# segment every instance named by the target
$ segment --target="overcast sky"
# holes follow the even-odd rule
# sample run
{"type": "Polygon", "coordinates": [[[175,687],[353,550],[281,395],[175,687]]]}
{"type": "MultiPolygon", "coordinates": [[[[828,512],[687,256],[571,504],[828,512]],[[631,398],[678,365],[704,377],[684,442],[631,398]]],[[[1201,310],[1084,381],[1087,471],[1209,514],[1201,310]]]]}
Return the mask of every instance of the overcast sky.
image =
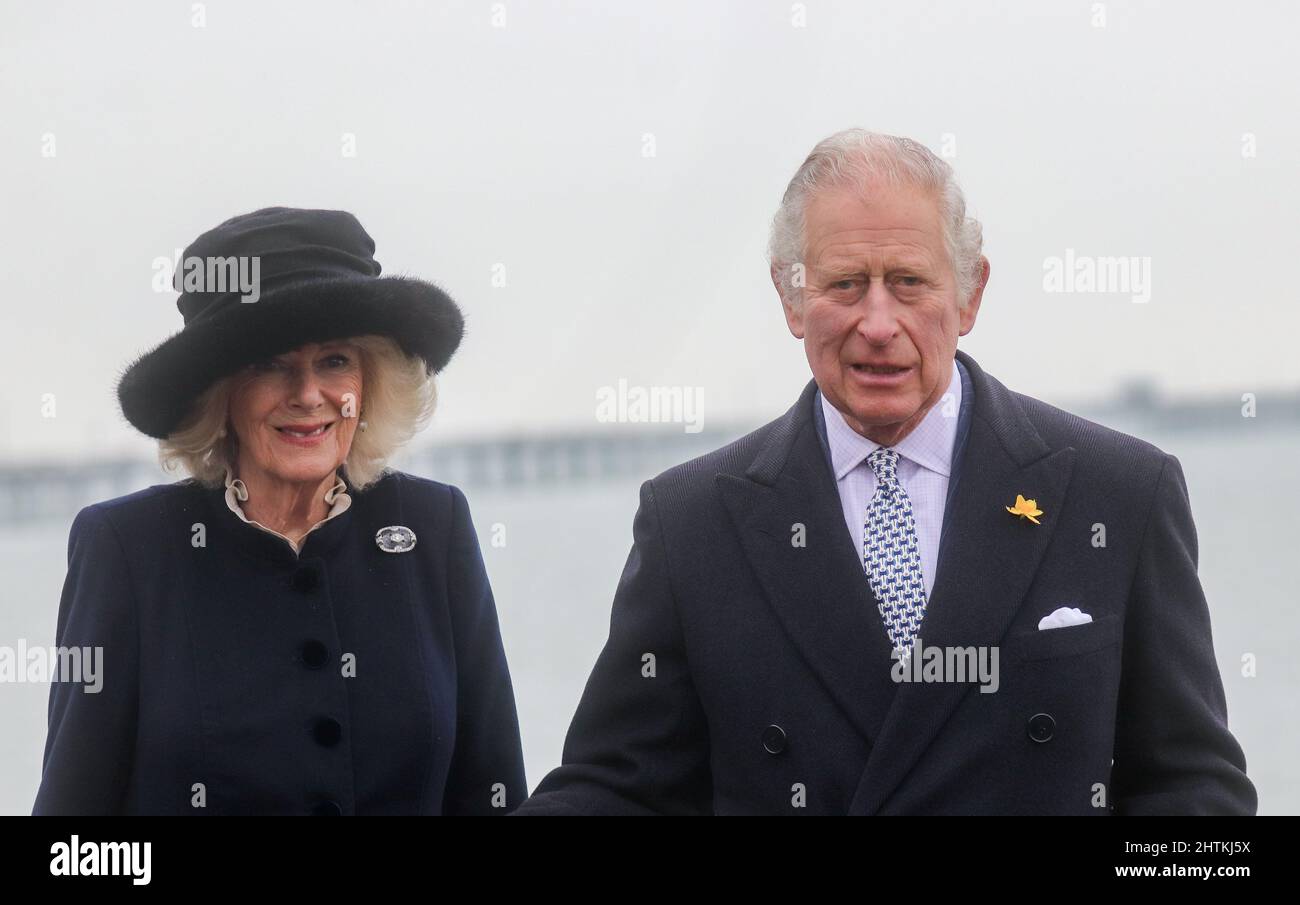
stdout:
{"type": "Polygon", "coordinates": [[[423,439],[594,426],[597,390],[618,383],[703,387],[705,422],[768,421],[789,407],[810,375],[800,345],[787,333],[763,258],[769,220],[792,172],[819,138],[850,125],[910,136],[949,156],[984,228],[992,276],[975,329],[960,345],[1011,388],[1060,404],[1107,394],[1132,376],[1150,377],[1169,394],[1239,394],[1300,386],[1294,345],[1300,323],[1295,276],[1300,128],[1294,4],[1149,3],[577,2],[21,2],[4,0],[0,37],[0,271],[5,287],[0,326],[7,341],[0,404],[4,457],[70,459],[153,449],[124,423],[115,405],[114,381],[126,363],[182,326],[172,294],[152,291],[152,264],[227,217],[271,204],[350,209],[369,230],[386,271],[436,280],[466,311],[469,335],[443,377],[440,415],[423,439]],[[1076,254],[1150,259],[1150,302],[1135,304],[1127,293],[1045,293],[1044,260],[1076,254]],[[57,418],[40,416],[45,393],[55,393],[57,418]],[[493,266],[503,265],[507,286],[493,287],[493,266]]]}

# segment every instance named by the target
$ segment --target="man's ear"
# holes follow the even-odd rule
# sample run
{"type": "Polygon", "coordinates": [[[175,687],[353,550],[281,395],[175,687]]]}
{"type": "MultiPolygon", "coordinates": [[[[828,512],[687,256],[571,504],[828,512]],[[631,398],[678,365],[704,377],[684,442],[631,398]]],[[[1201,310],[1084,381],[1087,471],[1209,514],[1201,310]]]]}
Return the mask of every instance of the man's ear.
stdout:
{"type": "Polygon", "coordinates": [[[794,337],[798,339],[803,339],[804,335],[803,319],[801,307],[796,307],[787,296],[786,292],[783,288],[780,271],[776,265],[771,265],[770,270],[770,275],[781,302],[788,328],[794,337]]]}
{"type": "Polygon", "coordinates": [[[981,256],[981,270],[978,282],[972,293],[971,297],[965,308],[959,309],[960,326],[959,335],[963,336],[968,334],[973,329],[982,299],[983,292],[987,284],[991,270],[990,264],[987,257],[981,256]]]}

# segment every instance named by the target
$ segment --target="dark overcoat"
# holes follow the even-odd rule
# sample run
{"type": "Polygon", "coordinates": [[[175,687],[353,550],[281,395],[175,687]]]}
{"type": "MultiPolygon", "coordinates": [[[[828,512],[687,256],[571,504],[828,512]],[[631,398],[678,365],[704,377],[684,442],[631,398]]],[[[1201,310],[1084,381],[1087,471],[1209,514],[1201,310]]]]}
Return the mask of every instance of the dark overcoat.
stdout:
{"type": "Polygon", "coordinates": [[[465,496],[455,487],[392,471],[362,492],[348,486],[353,505],[307,534],[299,556],[285,540],[240,520],[225,504],[223,492],[188,481],[158,486],[82,509],[70,529],[68,571],[58,613],[57,645],[102,648],[102,679],[97,694],[67,680],[52,684],[43,771],[35,814],[491,814],[508,812],[527,795],[516,710],[494,602],[465,496]],[[383,552],[375,540],[380,529],[399,524],[415,532],[415,546],[407,552],[383,552]]]}
{"type": "Polygon", "coordinates": [[[925,647],[998,649],[999,684],[971,681],[897,682],[888,637],[855,544],[847,532],[818,417],[817,387],[813,381],[786,415],[721,450],[672,469],[643,484],[632,549],[613,602],[610,632],[570,726],[561,764],[516,813],[837,814],[1250,814],[1257,806],[1242,750],[1229,730],[1206,600],[1197,576],[1197,540],[1179,460],[1151,445],[1009,390],[959,351],[965,373],[961,413],[935,581],[919,634],[925,647]],[[1091,623],[1040,631],[1039,620],[1061,607],[1080,608],[1091,623]],[[1006,512],[1020,494],[1039,503],[1039,525],[1006,512]]]}

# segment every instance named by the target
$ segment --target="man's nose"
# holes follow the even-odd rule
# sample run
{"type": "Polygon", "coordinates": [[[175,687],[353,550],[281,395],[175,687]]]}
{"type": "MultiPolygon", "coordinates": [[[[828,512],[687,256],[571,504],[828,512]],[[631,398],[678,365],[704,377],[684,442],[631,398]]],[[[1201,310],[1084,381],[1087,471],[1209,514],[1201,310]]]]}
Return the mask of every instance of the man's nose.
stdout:
{"type": "Polygon", "coordinates": [[[860,316],[857,326],[858,332],[872,345],[887,345],[898,333],[898,325],[895,306],[896,301],[883,281],[873,280],[868,286],[859,302],[860,316]]]}

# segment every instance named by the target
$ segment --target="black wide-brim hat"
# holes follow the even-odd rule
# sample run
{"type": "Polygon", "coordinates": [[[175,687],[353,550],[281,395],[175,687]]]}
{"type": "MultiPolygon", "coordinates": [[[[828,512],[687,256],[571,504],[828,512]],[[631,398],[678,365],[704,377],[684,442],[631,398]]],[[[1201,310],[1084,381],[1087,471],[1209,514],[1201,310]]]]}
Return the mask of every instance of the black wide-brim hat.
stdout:
{"type": "Polygon", "coordinates": [[[235,217],[198,237],[186,250],[176,269],[175,285],[181,294],[176,303],[184,319],[183,329],[131,363],[122,373],[116,390],[124,417],[145,435],[163,440],[184,423],[199,396],[215,382],[252,364],[308,344],[370,334],[392,337],[406,354],[422,358],[430,375],[443,369],[463,338],[464,322],[459,308],[445,292],[429,282],[408,277],[380,277],[381,266],[374,258],[375,244],[352,213],[275,207],[235,217]],[[242,265],[245,275],[258,274],[256,292],[244,292],[233,276],[242,265]]]}

